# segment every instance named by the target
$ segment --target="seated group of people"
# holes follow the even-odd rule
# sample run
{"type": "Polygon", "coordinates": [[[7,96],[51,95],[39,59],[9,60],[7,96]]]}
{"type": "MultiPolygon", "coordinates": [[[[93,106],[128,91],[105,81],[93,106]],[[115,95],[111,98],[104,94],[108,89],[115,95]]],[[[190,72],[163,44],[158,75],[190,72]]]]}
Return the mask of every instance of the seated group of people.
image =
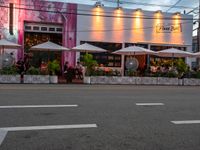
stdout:
{"type": "Polygon", "coordinates": [[[73,78],[79,79],[82,80],[83,78],[83,67],[81,63],[79,62],[77,62],[77,64],[74,69],[72,66],[69,66],[68,62],[65,62],[64,67],[64,73],[67,83],[71,83],[73,78]]]}
{"type": "Polygon", "coordinates": [[[151,66],[150,69],[151,73],[162,72],[162,73],[166,73],[170,71],[174,71],[177,69],[175,67],[161,66],[151,66]]]}

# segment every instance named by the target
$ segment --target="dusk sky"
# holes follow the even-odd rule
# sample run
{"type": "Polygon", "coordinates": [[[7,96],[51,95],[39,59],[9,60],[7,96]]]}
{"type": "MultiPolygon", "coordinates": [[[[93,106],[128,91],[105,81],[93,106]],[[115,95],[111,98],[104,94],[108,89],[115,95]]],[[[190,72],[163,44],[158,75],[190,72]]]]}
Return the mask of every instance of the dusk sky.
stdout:
{"type": "MultiPolygon", "coordinates": [[[[126,8],[139,8],[139,7],[145,10],[161,10],[165,11],[169,9],[169,7],[155,6],[148,6],[138,5],[132,4],[131,6],[131,3],[147,3],[159,5],[173,5],[177,3],[176,7],[177,6],[184,6],[194,8],[198,6],[198,4],[199,0],[141,0],[121,0],[121,6],[122,6],[126,8]]],[[[105,6],[109,6],[114,7],[117,5],[116,2],[118,0],[72,0],[49,0],[52,1],[70,2],[72,3],[87,4],[93,5],[95,2],[96,1],[101,1],[105,6]]],[[[169,11],[183,11],[183,9],[176,9],[174,8],[169,11]]]]}

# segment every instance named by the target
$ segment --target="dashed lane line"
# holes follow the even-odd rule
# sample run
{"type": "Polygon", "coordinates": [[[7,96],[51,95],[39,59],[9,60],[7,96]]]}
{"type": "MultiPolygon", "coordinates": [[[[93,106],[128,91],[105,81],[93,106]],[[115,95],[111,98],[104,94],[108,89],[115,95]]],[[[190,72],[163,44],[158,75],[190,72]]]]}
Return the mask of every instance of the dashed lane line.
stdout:
{"type": "Polygon", "coordinates": [[[55,108],[70,107],[77,107],[79,106],[75,104],[73,105],[15,105],[11,106],[13,105],[9,106],[0,106],[0,109],[4,109],[19,108],[55,108]]]}
{"type": "Polygon", "coordinates": [[[137,106],[160,106],[164,105],[164,103],[136,103],[137,106]]]}
{"type": "Polygon", "coordinates": [[[170,121],[174,124],[180,125],[183,124],[200,124],[200,120],[183,120],[181,121],[170,121]]]}

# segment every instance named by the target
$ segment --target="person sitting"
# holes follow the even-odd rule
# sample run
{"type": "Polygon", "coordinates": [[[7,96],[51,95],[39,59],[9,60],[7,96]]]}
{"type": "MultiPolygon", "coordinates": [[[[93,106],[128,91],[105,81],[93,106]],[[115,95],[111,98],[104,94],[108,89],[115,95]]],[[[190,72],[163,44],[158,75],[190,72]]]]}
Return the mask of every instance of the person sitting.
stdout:
{"type": "Polygon", "coordinates": [[[16,62],[16,66],[19,74],[22,75],[24,74],[25,69],[24,62],[22,58],[21,58],[16,62]]]}
{"type": "Polygon", "coordinates": [[[150,68],[152,73],[156,73],[157,71],[157,67],[155,66],[151,66],[150,68]]]}
{"type": "Polygon", "coordinates": [[[15,65],[17,69],[17,71],[20,75],[21,80],[21,84],[23,82],[23,78],[25,73],[25,67],[24,62],[22,58],[20,58],[16,63],[15,65]]]}
{"type": "Polygon", "coordinates": [[[75,77],[82,80],[83,78],[83,67],[80,62],[77,62],[77,64],[75,68],[75,73],[77,77],[75,77]]]}
{"type": "Polygon", "coordinates": [[[40,71],[42,72],[46,72],[48,68],[47,64],[43,61],[42,60],[40,67],[40,71]]]}
{"type": "Polygon", "coordinates": [[[69,67],[68,64],[68,60],[66,63],[65,61],[64,68],[64,74],[66,74],[69,67]]]}
{"type": "Polygon", "coordinates": [[[72,81],[74,77],[74,68],[71,66],[70,65],[67,69],[66,78],[66,82],[68,83],[72,83],[72,81]]]}

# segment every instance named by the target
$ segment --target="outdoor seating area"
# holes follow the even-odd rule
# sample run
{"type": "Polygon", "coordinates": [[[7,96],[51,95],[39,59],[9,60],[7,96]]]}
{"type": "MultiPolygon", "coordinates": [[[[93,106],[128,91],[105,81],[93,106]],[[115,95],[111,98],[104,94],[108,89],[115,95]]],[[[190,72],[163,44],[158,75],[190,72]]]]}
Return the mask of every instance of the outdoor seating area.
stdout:
{"type": "MultiPolygon", "coordinates": [[[[125,76],[131,78],[131,77],[165,78],[175,78],[179,79],[188,78],[200,78],[200,71],[198,68],[192,69],[185,62],[185,57],[199,57],[199,53],[195,54],[172,48],[156,52],[149,49],[147,49],[137,46],[130,46],[113,52],[113,54],[116,54],[124,56],[129,56],[125,63],[123,58],[121,68],[103,66],[102,64],[98,64],[96,60],[94,59],[92,54],[95,53],[107,52],[107,50],[91,45],[87,43],[82,44],[71,49],[58,45],[49,41],[46,42],[32,47],[31,46],[30,51],[45,51],[48,56],[48,61],[41,61],[40,66],[38,67],[33,66],[29,63],[30,57],[35,57],[33,56],[25,55],[24,59],[20,59],[16,62],[12,60],[7,66],[3,62],[0,71],[0,75],[4,75],[3,79],[6,80],[5,75],[18,75],[19,79],[16,80],[20,83],[59,83],[58,79],[65,80],[66,83],[71,83],[76,80],[85,82],[85,79],[90,78],[94,80],[93,76],[96,78],[94,83],[98,83],[98,77],[107,76],[112,77],[116,77],[121,78],[125,76]],[[64,70],[62,70],[61,62],[54,60],[49,60],[49,52],[52,51],[66,51],[85,52],[82,62],[79,62],[74,66],[69,65],[66,61],[64,65],[64,70]],[[138,68],[139,63],[135,57],[135,56],[139,55],[145,55],[152,56],[152,59],[145,65],[144,69],[138,68]]],[[[15,46],[14,43],[11,44],[7,42],[7,47],[18,48],[21,46],[17,44],[15,46]]],[[[9,58],[7,54],[6,58],[2,58],[2,62],[8,61],[9,58]]],[[[123,80],[119,79],[116,83],[119,83],[119,80],[123,85],[124,78],[123,80]]],[[[3,45],[3,48],[6,48],[6,45],[1,44],[3,45]]],[[[113,81],[114,81],[114,78],[109,78],[113,81]]],[[[141,81],[143,84],[143,78],[141,78],[141,81]]],[[[144,81],[148,79],[144,78],[144,81]]],[[[150,83],[156,83],[151,81],[150,83]]],[[[2,83],[5,81],[0,81],[2,83]]],[[[178,81],[182,83],[182,81],[178,81]]]]}

